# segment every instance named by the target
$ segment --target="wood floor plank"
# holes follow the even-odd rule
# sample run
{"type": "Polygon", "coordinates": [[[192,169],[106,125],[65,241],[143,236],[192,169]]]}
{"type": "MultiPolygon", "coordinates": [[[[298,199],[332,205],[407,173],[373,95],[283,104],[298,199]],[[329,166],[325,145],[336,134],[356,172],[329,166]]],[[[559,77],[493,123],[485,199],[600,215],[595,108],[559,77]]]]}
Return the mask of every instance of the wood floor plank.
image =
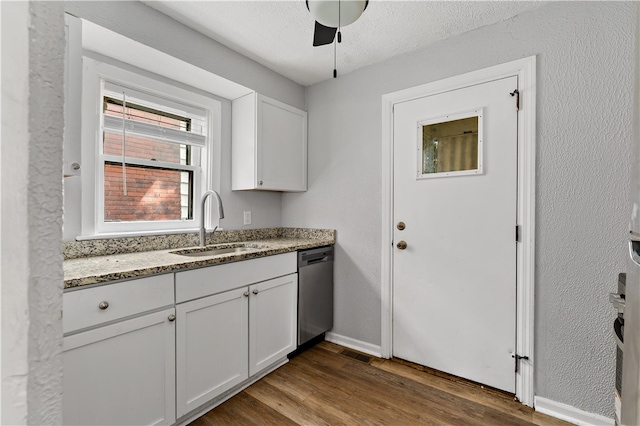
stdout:
{"type": "Polygon", "coordinates": [[[508,413],[523,420],[531,421],[532,410],[530,408],[516,402],[510,397],[502,396],[493,392],[485,392],[474,386],[467,385],[423,372],[393,361],[385,360],[377,367],[397,375],[440,390],[441,391],[451,394],[489,406],[497,410],[508,413]]]}
{"type": "Polygon", "coordinates": [[[290,368],[281,368],[263,378],[263,380],[287,394],[293,398],[303,401],[315,391],[317,388],[310,383],[302,381],[294,374],[290,368]]]}
{"type": "Polygon", "coordinates": [[[466,403],[452,395],[444,394],[426,386],[422,386],[414,382],[398,380],[397,376],[392,375],[364,364],[356,364],[352,366],[348,373],[349,380],[358,384],[361,391],[366,392],[366,398],[382,398],[396,403],[395,409],[411,416],[417,416],[420,421],[428,421],[432,422],[443,421],[449,423],[461,425],[476,425],[483,415],[484,408],[476,404],[466,403]],[[383,393],[379,392],[383,387],[383,393]]]}
{"type": "Polygon", "coordinates": [[[334,356],[320,349],[309,353],[308,357],[314,361],[309,367],[318,369],[319,374],[326,374],[331,378],[334,386],[352,387],[355,393],[352,395],[377,403],[380,407],[393,402],[396,419],[399,415],[409,422],[443,424],[441,423],[464,425],[475,425],[482,414],[482,409],[471,404],[459,405],[455,402],[447,404],[443,396],[433,392],[429,393],[427,388],[414,386],[409,393],[403,383],[399,386],[392,382],[396,377],[371,367],[367,364],[347,358],[346,365],[338,369],[325,362],[334,356]],[[366,374],[375,372],[379,371],[379,374],[366,374]]]}
{"type": "Polygon", "coordinates": [[[325,341],[293,358],[290,362],[192,423],[196,426],[233,425],[418,425],[493,426],[497,425],[534,426],[567,426],[565,422],[539,413],[513,400],[513,396],[504,393],[482,389],[478,385],[448,379],[398,362],[371,357],[369,363],[367,358],[348,356],[342,353],[345,348],[325,341]]]}
{"type": "Polygon", "coordinates": [[[331,342],[325,340],[317,344],[316,347],[325,349],[326,350],[336,353],[338,353],[344,350],[345,349],[344,347],[331,342]]]}
{"type": "Polygon", "coordinates": [[[236,402],[234,399],[233,403],[228,404],[224,403],[209,412],[196,420],[189,425],[192,426],[215,426],[219,424],[226,425],[231,424],[238,419],[236,417],[232,411],[235,406],[236,402]]]}
{"type": "Polygon", "coordinates": [[[333,417],[327,412],[310,411],[304,404],[290,397],[264,381],[259,381],[248,388],[244,391],[265,404],[278,411],[286,417],[295,422],[302,425],[330,425],[338,422],[339,419],[333,417]]]}
{"type": "MultiPolygon", "coordinates": [[[[256,399],[247,393],[245,391],[239,395],[239,408],[242,414],[241,419],[249,418],[258,425],[273,425],[292,426],[297,424],[296,422],[292,421],[278,411],[268,406],[262,402],[256,399]]],[[[233,423],[238,424],[239,422],[233,423]]]]}

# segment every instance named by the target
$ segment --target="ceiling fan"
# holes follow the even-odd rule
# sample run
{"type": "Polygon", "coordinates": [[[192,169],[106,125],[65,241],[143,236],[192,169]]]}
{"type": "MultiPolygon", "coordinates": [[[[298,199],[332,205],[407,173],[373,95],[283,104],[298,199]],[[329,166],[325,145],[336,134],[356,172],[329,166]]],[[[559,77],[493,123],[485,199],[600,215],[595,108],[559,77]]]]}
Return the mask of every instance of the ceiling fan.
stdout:
{"type": "Polygon", "coordinates": [[[307,7],[312,16],[315,20],[315,24],[313,46],[320,46],[333,43],[337,32],[337,42],[341,43],[341,34],[339,29],[348,25],[356,21],[367,7],[369,2],[368,0],[306,0],[307,7]]]}

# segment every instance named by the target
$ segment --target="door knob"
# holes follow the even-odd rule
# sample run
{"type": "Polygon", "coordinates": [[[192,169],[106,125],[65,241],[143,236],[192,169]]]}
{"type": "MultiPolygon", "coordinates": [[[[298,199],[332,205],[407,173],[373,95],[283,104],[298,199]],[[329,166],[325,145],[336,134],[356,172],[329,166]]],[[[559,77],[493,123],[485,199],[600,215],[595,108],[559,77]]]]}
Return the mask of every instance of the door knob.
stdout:
{"type": "Polygon", "coordinates": [[[397,223],[397,229],[400,230],[404,230],[406,226],[404,222],[401,221],[397,223]]]}
{"type": "Polygon", "coordinates": [[[406,242],[402,240],[397,243],[396,247],[401,250],[405,250],[407,248],[407,244],[406,242]]]}

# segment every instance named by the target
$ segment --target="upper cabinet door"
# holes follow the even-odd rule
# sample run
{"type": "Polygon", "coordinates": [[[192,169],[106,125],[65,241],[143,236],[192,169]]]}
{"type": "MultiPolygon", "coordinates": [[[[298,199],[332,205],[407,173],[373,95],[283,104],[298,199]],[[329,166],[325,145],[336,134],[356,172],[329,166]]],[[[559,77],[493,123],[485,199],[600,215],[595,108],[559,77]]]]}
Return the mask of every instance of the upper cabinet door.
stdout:
{"type": "Polygon", "coordinates": [[[307,190],[307,112],[298,109],[256,93],[253,93],[233,101],[232,108],[232,190],[247,190],[256,189],[261,190],[298,192],[307,190]]]}

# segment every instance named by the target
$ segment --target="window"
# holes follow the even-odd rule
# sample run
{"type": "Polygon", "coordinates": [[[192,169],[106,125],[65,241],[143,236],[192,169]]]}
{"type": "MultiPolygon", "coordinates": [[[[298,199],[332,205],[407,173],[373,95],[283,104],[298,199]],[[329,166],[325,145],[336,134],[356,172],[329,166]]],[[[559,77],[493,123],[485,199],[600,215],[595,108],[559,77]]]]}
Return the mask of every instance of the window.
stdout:
{"type": "Polygon", "coordinates": [[[468,113],[452,115],[419,123],[418,148],[419,155],[418,178],[424,178],[461,175],[482,174],[482,108],[468,113]]]}
{"type": "MultiPolygon", "coordinates": [[[[198,201],[205,189],[214,188],[219,167],[212,167],[213,161],[219,158],[220,106],[218,101],[148,77],[84,57],[85,73],[83,92],[83,111],[92,106],[96,112],[83,119],[83,138],[86,148],[91,141],[95,168],[83,170],[83,235],[124,234],[140,234],[197,229],[199,225],[198,201]],[[95,135],[87,140],[85,135],[95,135]]],[[[83,163],[91,162],[83,153],[83,163]]]]}

